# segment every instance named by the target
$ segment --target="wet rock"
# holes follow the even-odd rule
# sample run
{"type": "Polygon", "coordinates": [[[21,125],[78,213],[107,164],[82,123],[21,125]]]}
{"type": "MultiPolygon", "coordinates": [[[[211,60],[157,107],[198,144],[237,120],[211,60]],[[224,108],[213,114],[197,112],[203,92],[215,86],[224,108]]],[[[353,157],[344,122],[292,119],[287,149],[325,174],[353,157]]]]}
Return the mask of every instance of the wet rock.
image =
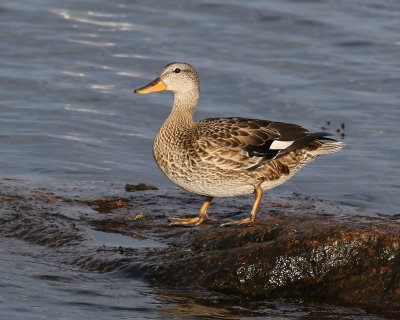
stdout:
{"type": "Polygon", "coordinates": [[[154,186],[145,184],[146,183],[141,183],[134,185],[130,184],[126,184],[125,186],[125,190],[128,192],[136,191],[153,190],[158,190],[158,188],[154,186]]]}
{"type": "Polygon", "coordinates": [[[381,308],[398,316],[400,311],[400,225],[398,215],[379,215],[338,206],[328,202],[295,194],[289,198],[265,198],[256,221],[251,225],[220,228],[220,223],[247,216],[250,209],[252,196],[247,207],[243,198],[217,199],[210,208],[210,218],[197,228],[168,227],[167,216],[196,215],[203,198],[180,191],[150,191],[130,194],[128,199],[125,193],[109,187],[99,188],[57,188],[33,187],[18,181],[0,181],[0,233],[4,236],[13,237],[39,244],[48,249],[36,253],[48,261],[75,265],[87,270],[102,272],[117,272],[129,277],[144,277],[160,286],[184,288],[202,287],[207,289],[244,295],[248,298],[267,299],[297,298],[364,306],[377,310],[381,308]]]}
{"type": "Polygon", "coordinates": [[[161,271],[158,267],[154,275],[158,280],[169,285],[190,286],[199,285],[215,290],[224,290],[257,297],[275,298],[305,297],[323,299],[339,299],[348,303],[380,306],[400,310],[400,226],[390,219],[365,217],[330,217],[311,214],[282,214],[258,221],[249,227],[236,227],[229,230],[202,230],[192,239],[192,252],[183,256],[180,252],[174,253],[166,259],[161,271]]]}
{"type": "Polygon", "coordinates": [[[95,210],[100,213],[109,213],[116,209],[124,208],[128,208],[132,206],[130,204],[128,199],[126,199],[119,197],[113,197],[111,198],[105,198],[94,200],[78,200],[82,203],[86,204],[90,206],[95,210]]]}

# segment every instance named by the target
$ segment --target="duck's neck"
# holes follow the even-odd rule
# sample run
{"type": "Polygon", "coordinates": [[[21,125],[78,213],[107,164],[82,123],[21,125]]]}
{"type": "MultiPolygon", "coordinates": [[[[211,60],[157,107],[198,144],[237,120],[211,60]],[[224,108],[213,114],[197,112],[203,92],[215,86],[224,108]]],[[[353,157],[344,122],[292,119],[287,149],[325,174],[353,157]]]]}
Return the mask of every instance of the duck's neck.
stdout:
{"type": "Polygon", "coordinates": [[[154,155],[158,164],[160,155],[173,154],[177,155],[183,153],[180,151],[185,150],[184,146],[190,142],[192,129],[194,125],[193,116],[199,96],[198,91],[189,94],[175,93],[174,96],[174,104],[170,114],[158,132],[154,141],[153,147],[154,155]]]}
{"type": "Polygon", "coordinates": [[[187,92],[178,92],[174,93],[174,103],[170,114],[166,120],[165,124],[177,126],[177,127],[185,130],[189,126],[190,128],[193,124],[193,117],[197,104],[199,98],[199,94],[198,90],[195,90],[187,92]]]}

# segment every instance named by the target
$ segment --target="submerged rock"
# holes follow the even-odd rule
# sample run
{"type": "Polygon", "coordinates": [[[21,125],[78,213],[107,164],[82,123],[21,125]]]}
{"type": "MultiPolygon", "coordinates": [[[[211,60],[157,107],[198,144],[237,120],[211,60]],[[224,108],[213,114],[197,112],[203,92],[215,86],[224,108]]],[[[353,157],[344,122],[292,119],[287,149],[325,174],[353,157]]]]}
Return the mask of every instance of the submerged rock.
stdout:
{"type": "Polygon", "coordinates": [[[297,298],[364,306],[400,315],[400,224],[396,215],[379,215],[338,206],[331,203],[294,194],[290,199],[264,199],[257,219],[254,224],[219,228],[220,223],[247,215],[250,207],[243,207],[243,199],[218,199],[210,209],[210,219],[196,228],[168,227],[167,216],[195,214],[201,205],[201,197],[178,191],[145,191],[134,194],[109,188],[55,188],[31,187],[20,181],[4,181],[0,181],[0,231],[3,236],[15,237],[46,246],[48,251],[38,253],[44,258],[100,272],[119,272],[130,277],[144,277],[160,286],[171,287],[200,287],[212,290],[231,292],[257,298],[297,298]]]}

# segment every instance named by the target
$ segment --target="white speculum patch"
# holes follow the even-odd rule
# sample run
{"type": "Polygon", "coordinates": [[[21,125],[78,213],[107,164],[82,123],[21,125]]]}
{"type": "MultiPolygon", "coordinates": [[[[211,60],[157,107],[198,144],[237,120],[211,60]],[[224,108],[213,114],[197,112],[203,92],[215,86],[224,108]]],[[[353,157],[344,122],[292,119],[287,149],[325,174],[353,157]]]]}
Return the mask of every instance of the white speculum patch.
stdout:
{"type": "Polygon", "coordinates": [[[271,144],[270,149],[275,150],[282,150],[290,146],[295,141],[282,141],[276,140],[271,144]]]}

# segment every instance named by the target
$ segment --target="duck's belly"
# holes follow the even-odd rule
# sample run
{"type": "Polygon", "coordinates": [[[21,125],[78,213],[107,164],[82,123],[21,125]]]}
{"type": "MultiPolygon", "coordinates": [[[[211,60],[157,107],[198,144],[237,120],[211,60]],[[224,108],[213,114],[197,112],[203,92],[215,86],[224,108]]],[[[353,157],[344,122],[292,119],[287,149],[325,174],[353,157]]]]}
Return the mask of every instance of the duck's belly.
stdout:
{"type": "Polygon", "coordinates": [[[176,170],[171,171],[166,168],[165,169],[160,166],[160,168],[169,179],[179,187],[187,191],[206,196],[215,197],[231,197],[253,193],[255,188],[250,179],[245,176],[224,174],[220,172],[214,172],[210,170],[203,171],[191,170],[187,168],[184,171],[176,170]]]}
{"type": "Polygon", "coordinates": [[[214,197],[230,197],[250,194],[254,193],[255,189],[259,186],[265,191],[273,188],[285,182],[293,176],[296,171],[292,172],[288,175],[282,175],[273,179],[269,179],[264,176],[262,182],[255,177],[241,172],[224,172],[209,170],[200,171],[187,169],[182,171],[178,170],[171,171],[160,167],[161,169],[171,181],[181,188],[188,191],[196,194],[214,197]]]}
{"type": "Polygon", "coordinates": [[[172,174],[167,176],[171,181],[181,188],[187,191],[197,194],[206,196],[217,197],[230,197],[248,194],[254,193],[255,188],[253,185],[240,179],[235,179],[229,178],[221,179],[217,177],[194,176],[182,178],[183,177],[178,177],[172,174]]]}

